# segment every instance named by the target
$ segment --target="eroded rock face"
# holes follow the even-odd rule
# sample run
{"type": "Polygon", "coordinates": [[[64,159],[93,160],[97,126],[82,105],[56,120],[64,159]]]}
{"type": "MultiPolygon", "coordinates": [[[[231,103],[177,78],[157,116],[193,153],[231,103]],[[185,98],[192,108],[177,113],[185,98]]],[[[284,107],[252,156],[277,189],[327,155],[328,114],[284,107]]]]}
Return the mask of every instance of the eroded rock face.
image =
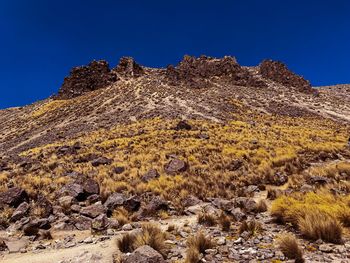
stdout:
{"type": "Polygon", "coordinates": [[[93,61],[86,66],[76,67],[72,69],[69,76],[64,79],[64,82],[59,91],[55,99],[70,99],[81,95],[87,92],[96,90],[102,88],[106,87],[118,79],[116,75],[111,71],[107,62],[102,60],[100,61],[93,61]]]}
{"type": "Polygon", "coordinates": [[[175,67],[171,65],[167,67],[167,77],[171,83],[175,84],[179,82],[186,82],[186,84],[196,88],[206,87],[210,78],[215,77],[225,77],[236,85],[258,87],[266,87],[265,83],[257,79],[249,73],[249,71],[239,65],[234,57],[227,56],[221,59],[219,59],[203,56],[197,58],[190,56],[185,56],[183,60],[175,67]]]}
{"type": "Polygon", "coordinates": [[[28,201],[28,196],[26,192],[22,189],[17,187],[13,187],[4,192],[0,193],[0,205],[6,204],[10,206],[15,207],[19,206],[22,202],[27,201],[28,201]]]}
{"type": "Polygon", "coordinates": [[[140,65],[136,63],[134,59],[130,57],[122,57],[120,60],[120,61],[116,68],[115,68],[112,70],[118,73],[118,74],[123,76],[124,77],[138,77],[144,74],[144,70],[140,65]]]}
{"type": "Polygon", "coordinates": [[[280,62],[271,60],[264,60],[259,67],[259,72],[264,78],[269,79],[276,82],[289,87],[297,87],[301,91],[313,93],[314,92],[309,81],[306,80],[302,77],[297,75],[288,69],[286,65],[280,62]]]}

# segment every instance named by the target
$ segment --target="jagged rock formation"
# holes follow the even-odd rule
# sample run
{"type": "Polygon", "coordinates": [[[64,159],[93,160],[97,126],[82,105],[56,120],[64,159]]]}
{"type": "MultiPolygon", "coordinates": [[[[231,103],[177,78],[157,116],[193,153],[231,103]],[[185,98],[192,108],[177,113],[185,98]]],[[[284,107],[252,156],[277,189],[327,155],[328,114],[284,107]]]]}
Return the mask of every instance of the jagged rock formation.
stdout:
{"type": "Polygon", "coordinates": [[[56,97],[58,99],[68,99],[76,97],[81,95],[87,92],[96,90],[102,88],[106,87],[117,80],[117,76],[110,70],[108,62],[101,60],[99,61],[94,61],[90,63],[86,66],[76,67],[72,69],[69,76],[64,79],[64,82],[58,93],[56,97]]]}
{"type": "Polygon", "coordinates": [[[120,60],[120,61],[116,68],[113,69],[113,72],[114,71],[121,75],[125,77],[139,77],[144,74],[144,70],[140,65],[135,62],[133,58],[129,57],[122,57],[120,60]]]}
{"type": "Polygon", "coordinates": [[[204,56],[197,58],[190,56],[185,56],[183,60],[175,67],[171,65],[167,67],[166,75],[172,84],[175,85],[180,82],[184,82],[192,87],[202,88],[208,86],[208,81],[213,77],[223,77],[228,79],[232,84],[241,86],[262,87],[266,87],[266,84],[262,81],[256,78],[246,69],[239,65],[234,57],[226,56],[224,58],[220,59],[204,56]]]}
{"type": "Polygon", "coordinates": [[[264,78],[269,79],[276,82],[288,87],[297,87],[300,91],[307,92],[313,92],[310,82],[306,80],[302,77],[297,75],[289,70],[286,65],[278,61],[264,60],[259,67],[259,72],[264,78]]]}

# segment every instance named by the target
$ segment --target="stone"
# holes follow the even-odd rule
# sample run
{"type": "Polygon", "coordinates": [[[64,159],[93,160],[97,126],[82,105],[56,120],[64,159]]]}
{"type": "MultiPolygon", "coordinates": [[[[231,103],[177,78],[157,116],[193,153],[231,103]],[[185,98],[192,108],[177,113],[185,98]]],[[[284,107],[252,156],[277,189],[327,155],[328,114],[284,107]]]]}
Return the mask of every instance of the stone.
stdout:
{"type": "Polygon", "coordinates": [[[88,196],[96,194],[98,195],[100,192],[100,188],[98,183],[94,180],[90,178],[87,178],[83,183],[83,189],[86,196],[88,196]]]}
{"type": "Polygon", "coordinates": [[[83,230],[89,230],[91,226],[91,223],[92,219],[88,217],[83,215],[78,215],[76,214],[71,216],[71,220],[75,227],[77,229],[82,231],[83,230]]]}
{"type": "Polygon", "coordinates": [[[63,197],[64,196],[69,196],[74,198],[79,201],[84,200],[85,197],[84,190],[83,186],[79,184],[75,183],[71,183],[66,185],[59,191],[59,196],[63,197]]]}
{"type": "Polygon", "coordinates": [[[323,244],[319,245],[319,250],[326,253],[330,253],[334,250],[333,249],[329,244],[323,244]]]}
{"type": "Polygon", "coordinates": [[[226,240],[225,237],[219,237],[216,242],[217,245],[221,246],[226,244],[226,240]]]}
{"type": "Polygon", "coordinates": [[[122,230],[125,231],[131,231],[133,228],[134,227],[130,224],[125,224],[122,226],[122,230]]]}
{"type": "Polygon", "coordinates": [[[119,63],[116,68],[112,69],[120,75],[127,78],[134,77],[139,77],[144,74],[144,70],[140,65],[136,63],[134,59],[130,57],[122,57],[119,62],[119,63]]]}
{"type": "Polygon", "coordinates": [[[58,201],[59,205],[64,208],[68,208],[72,206],[72,205],[75,201],[74,197],[70,196],[64,196],[58,199],[58,201]]]}
{"type": "Polygon", "coordinates": [[[132,253],[128,255],[127,254],[123,255],[122,262],[125,263],[166,263],[166,262],[160,253],[153,249],[152,247],[146,245],[138,248],[132,253]]]}
{"type": "Polygon", "coordinates": [[[93,204],[99,201],[100,201],[100,196],[96,194],[94,194],[89,196],[88,196],[87,200],[89,204],[93,204]]]}
{"type": "Polygon", "coordinates": [[[119,166],[115,167],[114,166],[113,170],[115,174],[120,174],[124,172],[125,171],[125,167],[119,166]]]}
{"type": "Polygon", "coordinates": [[[105,207],[107,208],[108,212],[112,213],[115,208],[119,206],[122,206],[126,200],[127,199],[125,195],[121,193],[114,193],[109,196],[104,204],[105,207]]]}
{"type": "Polygon", "coordinates": [[[173,175],[184,172],[187,170],[188,166],[186,162],[182,160],[178,159],[171,159],[170,162],[165,165],[164,169],[167,174],[172,175],[173,175]]]}
{"type": "Polygon", "coordinates": [[[99,157],[91,161],[91,165],[94,167],[97,167],[101,165],[110,165],[112,162],[112,160],[105,157],[99,157]]]}
{"type": "Polygon", "coordinates": [[[104,205],[103,205],[99,202],[94,204],[93,204],[89,206],[81,208],[80,213],[81,214],[87,216],[91,218],[95,218],[100,215],[106,213],[106,209],[104,205]]]}
{"type": "Polygon", "coordinates": [[[22,189],[17,187],[14,187],[10,188],[6,191],[0,193],[0,204],[6,204],[12,207],[16,207],[20,205],[20,204],[24,202],[28,202],[28,196],[25,190],[22,189]]]}
{"type": "Polygon", "coordinates": [[[186,122],[185,120],[182,120],[178,122],[175,128],[175,130],[190,130],[192,129],[191,125],[186,122]]]}
{"type": "Polygon", "coordinates": [[[141,203],[140,199],[136,196],[132,196],[125,200],[124,204],[123,202],[123,207],[130,212],[133,212],[138,211],[141,205],[141,203]]]}
{"type": "Polygon", "coordinates": [[[29,240],[26,238],[22,238],[18,240],[8,240],[4,241],[8,249],[9,253],[16,253],[20,252],[21,249],[25,249],[28,245],[29,244],[29,240]]]}
{"type": "Polygon", "coordinates": [[[160,176],[157,170],[155,169],[151,169],[141,177],[141,180],[144,182],[149,182],[149,181],[160,177],[160,176]]]}
{"type": "Polygon", "coordinates": [[[106,215],[104,214],[102,214],[92,220],[91,225],[91,231],[93,234],[98,233],[98,234],[102,233],[107,229],[108,225],[108,219],[106,215]]]}
{"type": "Polygon", "coordinates": [[[30,207],[28,203],[26,202],[22,202],[13,213],[10,219],[11,222],[14,222],[24,217],[28,212],[30,207]]]}
{"type": "Polygon", "coordinates": [[[249,213],[255,212],[257,204],[256,203],[253,199],[245,197],[237,197],[234,201],[236,206],[240,208],[249,213]]]}
{"type": "Polygon", "coordinates": [[[163,210],[165,211],[169,209],[169,205],[168,202],[159,196],[156,196],[152,198],[152,199],[145,207],[142,212],[142,216],[145,216],[152,215],[158,211],[163,210]]]}
{"type": "Polygon", "coordinates": [[[309,180],[311,184],[325,185],[326,184],[330,182],[331,181],[327,178],[322,176],[311,176],[309,180]]]}

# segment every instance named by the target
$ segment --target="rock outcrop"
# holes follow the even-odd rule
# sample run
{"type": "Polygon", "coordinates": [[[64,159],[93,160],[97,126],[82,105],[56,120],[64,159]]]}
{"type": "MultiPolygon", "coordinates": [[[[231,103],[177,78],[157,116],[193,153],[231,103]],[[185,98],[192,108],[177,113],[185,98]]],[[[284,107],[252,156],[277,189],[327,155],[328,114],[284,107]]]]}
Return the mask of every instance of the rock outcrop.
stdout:
{"type": "Polygon", "coordinates": [[[122,57],[120,60],[120,61],[116,68],[113,69],[113,71],[119,73],[117,74],[127,78],[130,77],[138,77],[144,74],[144,70],[140,65],[136,63],[134,59],[130,57],[122,57]]]}
{"type": "Polygon", "coordinates": [[[311,86],[310,82],[306,80],[302,77],[297,75],[288,69],[286,65],[278,61],[268,60],[264,60],[259,67],[259,73],[265,78],[281,84],[288,87],[297,87],[300,91],[313,93],[314,91],[311,86]]]}
{"type": "Polygon", "coordinates": [[[215,77],[225,77],[229,81],[235,85],[243,86],[262,87],[267,86],[264,82],[256,78],[246,69],[239,65],[234,57],[226,56],[224,58],[220,59],[204,56],[197,58],[190,56],[184,56],[183,60],[175,67],[171,65],[167,67],[167,77],[172,84],[176,84],[180,82],[184,82],[192,87],[198,88],[207,87],[210,78],[215,77]]]}
{"type": "Polygon", "coordinates": [[[55,98],[58,99],[70,99],[81,95],[87,92],[96,90],[102,88],[106,87],[117,80],[117,75],[110,70],[109,65],[106,61],[101,60],[99,61],[93,61],[86,66],[76,67],[72,69],[69,76],[64,79],[64,82],[55,98]]]}

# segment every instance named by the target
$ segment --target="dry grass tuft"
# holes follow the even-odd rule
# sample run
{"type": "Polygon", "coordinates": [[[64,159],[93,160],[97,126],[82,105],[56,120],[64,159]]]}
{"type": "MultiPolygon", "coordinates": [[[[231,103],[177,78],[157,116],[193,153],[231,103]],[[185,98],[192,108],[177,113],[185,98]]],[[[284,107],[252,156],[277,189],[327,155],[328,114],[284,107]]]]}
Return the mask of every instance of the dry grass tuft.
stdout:
{"type": "Polygon", "coordinates": [[[266,202],[266,201],[261,199],[261,201],[260,199],[256,206],[255,211],[259,213],[266,212],[268,208],[266,202]]]}
{"type": "Polygon", "coordinates": [[[209,226],[207,227],[214,226],[217,224],[217,217],[211,214],[205,212],[201,212],[203,213],[198,214],[197,218],[197,222],[202,225],[209,226]]]}
{"type": "Polygon", "coordinates": [[[122,236],[122,237],[117,240],[117,245],[120,251],[123,253],[133,252],[135,248],[135,246],[136,236],[132,234],[128,233],[127,233],[122,236]]]}
{"type": "Polygon", "coordinates": [[[278,245],[280,249],[286,257],[290,259],[294,259],[296,263],[303,263],[304,261],[303,256],[303,252],[297,241],[296,237],[293,234],[289,233],[283,233],[278,237],[277,242],[278,245]]]}
{"type": "Polygon", "coordinates": [[[166,257],[168,247],[165,243],[165,235],[162,231],[157,225],[148,223],[142,226],[142,230],[140,234],[136,236],[135,246],[138,247],[145,245],[147,245],[151,247],[157,251],[164,257],[166,257]]]}
{"type": "Polygon", "coordinates": [[[222,229],[222,230],[227,232],[230,231],[231,221],[230,217],[228,216],[223,212],[222,212],[219,217],[218,220],[219,223],[222,229]]]}
{"type": "Polygon", "coordinates": [[[244,232],[248,232],[249,234],[249,236],[253,236],[261,232],[262,231],[262,227],[261,223],[255,220],[250,220],[252,221],[243,221],[240,226],[239,229],[239,233],[241,234],[244,232]]]}
{"type": "Polygon", "coordinates": [[[113,211],[112,218],[116,219],[118,222],[120,226],[122,226],[130,222],[129,213],[125,208],[121,207],[119,208],[118,208],[113,211]]]}
{"type": "Polygon", "coordinates": [[[278,221],[282,222],[291,223],[294,227],[299,229],[306,238],[313,240],[320,238],[327,242],[340,243],[342,239],[342,224],[348,227],[350,213],[349,196],[335,196],[323,190],[317,193],[297,194],[290,196],[283,196],[275,200],[272,205],[271,213],[278,221]]]}
{"type": "Polygon", "coordinates": [[[209,237],[205,236],[203,232],[199,232],[196,236],[192,236],[188,238],[187,243],[187,249],[185,262],[188,263],[195,263],[199,262],[199,256],[201,253],[204,254],[205,250],[213,248],[215,244],[209,237]]]}

